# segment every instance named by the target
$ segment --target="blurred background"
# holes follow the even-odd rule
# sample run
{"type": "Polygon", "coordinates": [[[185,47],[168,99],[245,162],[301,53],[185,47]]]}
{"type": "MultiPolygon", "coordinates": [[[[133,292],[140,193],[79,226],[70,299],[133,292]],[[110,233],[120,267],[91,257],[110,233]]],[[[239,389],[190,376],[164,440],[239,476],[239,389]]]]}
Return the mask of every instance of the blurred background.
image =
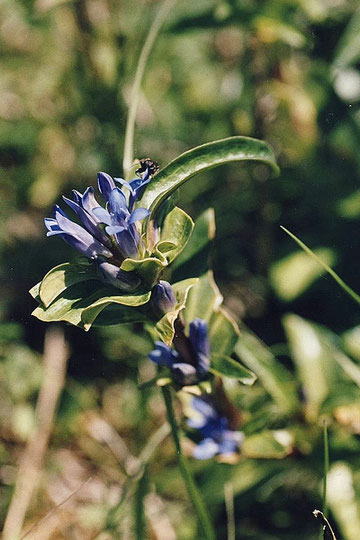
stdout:
{"type": "MultiPolygon", "coordinates": [[[[268,355],[277,354],[278,381],[286,372],[299,403],[291,410],[283,408],[260,377],[254,388],[232,387],[233,398],[243,412],[243,429],[251,435],[266,428],[292,437],[286,454],[248,452],[238,465],[195,462],[193,466],[221,537],[226,538],[227,518],[220,478],[231,477],[235,503],[236,538],[259,540],[318,539],[319,529],[310,512],[321,505],[322,451],[322,418],[329,422],[332,467],[329,479],[330,520],[343,540],[358,540],[360,491],[360,316],[359,307],[297,247],[279,226],[288,227],[339,273],[350,286],[360,292],[360,182],[360,14],[358,0],[178,0],[172,7],[147,64],[137,116],[135,156],[156,159],[161,166],[192,146],[237,134],[265,139],[275,149],[282,175],[273,180],[264,166],[245,168],[233,163],[198,176],[180,190],[180,205],[195,218],[210,206],[215,208],[217,232],[212,255],[215,276],[230,311],[265,343],[268,355]]],[[[0,522],[5,520],[23,450],[34,432],[36,404],[44,373],[43,349],[47,326],[29,315],[36,304],[27,292],[52,266],[74,258],[71,248],[56,238],[46,239],[43,219],[62,195],[94,185],[99,170],[121,177],[124,132],[133,79],[141,48],[162,2],[146,0],[2,0],[0,7],[1,70],[0,75],[0,283],[0,522]]],[[[152,345],[138,327],[92,329],[89,333],[64,325],[68,362],[67,375],[49,445],[27,512],[23,534],[72,493],[71,501],[57,509],[27,537],[39,539],[199,538],[188,498],[178,472],[172,442],[165,438],[142,478],[146,518],[137,513],[135,482],[124,504],[115,514],[132,469],[126,461],[138,456],[151,435],[165,421],[163,406],[157,389],[138,390],[138,381],[152,377],[146,356],[152,345]]],[[[60,328],[54,346],[63,340],[60,328]]]]}

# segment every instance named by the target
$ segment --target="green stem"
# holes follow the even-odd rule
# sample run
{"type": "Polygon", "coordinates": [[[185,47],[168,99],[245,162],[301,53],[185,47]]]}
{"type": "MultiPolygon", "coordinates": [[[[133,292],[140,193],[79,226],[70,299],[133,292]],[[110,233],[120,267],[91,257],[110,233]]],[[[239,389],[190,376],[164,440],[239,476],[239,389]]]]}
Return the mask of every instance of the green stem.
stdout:
{"type": "Polygon", "coordinates": [[[329,447],[328,434],[327,423],[324,419],[323,426],[323,433],[324,455],[324,459],[323,482],[323,514],[327,516],[327,477],[329,469],[329,447]]]}
{"type": "Polygon", "coordinates": [[[127,179],[133,163],[133,146],[135,126],[136,116],[140,94],[140,88],[149,55],[162,25],[165,20],[169,10],[175,2],[175,0],[165,0],[158,12],[151,26],[140,55],[135,75],[132,91],[131,99],[125,132],[123,163],[123,169],[124,177],[127,179]]]}
{"type": "Polygon", "coordinates": [[[171,392],[168,387],[162,387],[162,391],[167,413],[168,420],[171,428],[171,432],[174,442],[178,458],[180,471],[183,477],[189,496],[194,507],[204,534],[203,538],[207,540],[215,540],[216,536],[209,516],[199,491],[196,485],[186,459],[182,451],[179,434],[179,428],[175,416],[172,401],[171,392]]]}

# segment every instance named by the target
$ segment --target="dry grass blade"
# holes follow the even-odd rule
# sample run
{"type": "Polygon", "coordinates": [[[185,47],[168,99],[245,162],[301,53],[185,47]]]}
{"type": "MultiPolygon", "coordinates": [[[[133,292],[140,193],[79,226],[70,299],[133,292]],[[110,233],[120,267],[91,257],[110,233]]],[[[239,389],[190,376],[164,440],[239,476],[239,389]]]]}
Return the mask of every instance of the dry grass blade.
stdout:
{"type": "Polygon", "coordinates": [[[314,510],[313,513],[314,517],[320,521],[322,523],[323,527],[323,539],[326,540],[337,540],[335,535],[330,524],[322,512],[318,510],[314,510]]]}
{"type": "Polygon", "coordinates": [[[2,540],[9,540],[19,537],[29,505],[32,499],[40,478],[42,465],[51,432],[59,398],[64,387],[68,352],[62,328],[54,327],[47,331],[44,346],[44,373],[42,385],[39,393],[36,410],[37,424],[32,435],[29,440],[23,454],[18,471],[13,495],[5,521],[2,540]]]}

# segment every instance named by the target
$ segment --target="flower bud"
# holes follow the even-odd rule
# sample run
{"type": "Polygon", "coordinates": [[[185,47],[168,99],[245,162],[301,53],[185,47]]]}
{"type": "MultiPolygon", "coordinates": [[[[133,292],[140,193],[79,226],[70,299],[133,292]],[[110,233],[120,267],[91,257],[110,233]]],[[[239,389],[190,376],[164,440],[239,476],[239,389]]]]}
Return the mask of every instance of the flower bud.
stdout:
{"type": "Polygon", "coordinates": [[[126,272],[120,269],[115,265],[112,264],[105,261],[99,261],[98,264],[103,280],[110,285],[118,288],[127,293],[135,290],[139,286],[141,281],[139,277],[130,272],[126,272]]]}
{"type": "Polygon", "coordinates": [[[167,281],[161,280],[153,287],[150,302],[151,308],[156,318],[160,318],[166,313],[170,311],[175,307],[176,303],[176,298],[173,290],[170,284],[167,281]]]}

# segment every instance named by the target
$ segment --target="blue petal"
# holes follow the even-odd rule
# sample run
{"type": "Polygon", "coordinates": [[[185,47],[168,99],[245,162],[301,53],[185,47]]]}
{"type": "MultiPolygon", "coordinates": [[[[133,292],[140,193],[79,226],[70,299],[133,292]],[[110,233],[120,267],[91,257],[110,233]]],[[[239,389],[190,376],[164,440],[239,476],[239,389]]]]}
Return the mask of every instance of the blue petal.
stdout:
{"type": "Polygon", "coordinates": [[[78,216],[87,231],[91,234],[101,242],[108,247],[111,247],[111,243],[109,239],[103,231],[99,225],[100,221],[92,212],[90,213],[85,209],[78,204],[63,196],[63,199],[73,210],[78,216]]]}
{"type": "Polygon", "coordinates": [[[113,235],[122,232],[122,231],[126,230],[125,227],[118,225],[116,226],[107,226],[105,229],[107,233],[108,234],[113,235]]]}
{"type": "Polygon", "coordinates": [[[194,452],[193,454],[196,459],[203,460],[209,459],[213,457],[218,453],[219,447],[217,443],[211,439],[207,438],[202,441],[195,447],[194,452]]]}
{"type": "Polygon", "coordinates": [[[123,230],[115,234],[115,239],[118,246],[122,254],[125,258],[130,257],[134,258],[138,258],[139,254],[138,252],[138,248],[140,240],[140,236],[134,225],[130,225],[128,229],[125,226],[123,230]]]}
{"type": "Polygon", "coordinates": [[[162,342],[156,340],[155,345],[156,349],[150,352],[149,355],[150,360],[160,365],[171,367],[178,358],[178,354],[169,347],[162,342]]]}
{"type": "Polygon", "coordinates": [[[212,405],[211,405],[202,398],[198,397],[194,397],[191,402],[191,406],[197,411],[201,413],[205,418],[210,419],[215,419],[219,416],[218,415],[216,411],[212,405]]]}
{"type": "Polygon", "coordinates": [[[110,213],[114,215],[116,219],[120,220],[124,220],[124,215],[129,215],[125,194],[118,188],[116,186],[111,192],[109,199],[109,209],[110,213]]]}
{"type": "Polygon", "coordinates": [[[198,375],[196,371],[195,367],[190,364],[181,362],[177,363],[174,363],[172,367],[172,371],[175,381],[179,384],[183,386],[188,385],[195,385],[198,381],[198,375]]]}
{"type": "Polygon", "coordinates": [[[83,228],[70,220],[60,212],[58,210],[55,215],[59,228],[71,238],[63,238],[69,243],[87,257],[94,258],[100,255],[108,258],[112,257],[112,253],[102,244],[83,228]]]}
{"type": "Polygon", "coordinates": [[[92,212],[99,221],[107,225],[111,225],[112,223],[111,217],[109,213],[104,208],[99,206],[99,207],[93,209],[92,212]]]}
{"type": "Polygon", "coordinates": [[[100,206],[96,199],[94,193],[94,188],[91,186],[86,189],[81,199],[81,206],[90,214],[92,214],[93,209],[100,206]]]}
{"type": "Polygon", "coordinates": [[[121,178],[116,177],[114,180],[119,183],[123,186],[124,186],[130,191],[132,195],[135,195],[135,191],[132,186],[131,183],[132,182],[128,182],[121,178]]]}
{"type": "Polygon", "coordinates": [[[97,176],[98,180],[98,184],[99,190],[103,197],[105,202],[108,202],[110,197],[111,191],[115,188],[115,184],[111,176],[106,173],[102,172],[99,172],[97,176]]]}
{"type": "Polygon", "coordinates": [[[60,228],[56,220],[52,218],[45,218],[44,221],[46,227],[49,231],[60,230],[60,228]]]}
{"type": "Polygon", "coordinates": [[[140,221],[146,218],[150,213],[150,212],[148,209],[144,208],[136,208],[131,214],[128,221],[129,224],[134,223],[138,221],[140,221]]]}
{"type": "Polygon", "coordinates": [[[197,318],[190,323],[189,328],[189,337],[193,347],[196,352],[200,352],[206,356],[210,356],[210,347],[208,337],[208,331],[207,324],[203,319],[197,318]]]}
{"type": "Polygon", "coordinates": [[[240,447],[244,439],[244,435],[242,432],[226,431],[223,436],[219,444],[219,453],[223,455],[236,453],[240,447]]]}

